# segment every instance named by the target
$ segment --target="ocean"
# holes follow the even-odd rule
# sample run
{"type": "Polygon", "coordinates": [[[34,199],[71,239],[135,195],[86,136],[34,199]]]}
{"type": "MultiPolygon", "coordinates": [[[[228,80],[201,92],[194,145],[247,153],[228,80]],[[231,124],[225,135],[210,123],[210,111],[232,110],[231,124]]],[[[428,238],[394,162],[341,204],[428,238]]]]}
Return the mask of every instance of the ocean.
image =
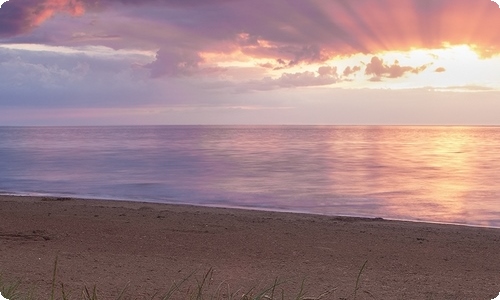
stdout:
{"type": "Polygon", "coordinates": [[[363,217],[378,217],[390,219],[459,224],[500,228],[500,127],[409,126],[117,126],[113,127],[0,127],[0,194],[41,195],[182,204],[363,217]]]}

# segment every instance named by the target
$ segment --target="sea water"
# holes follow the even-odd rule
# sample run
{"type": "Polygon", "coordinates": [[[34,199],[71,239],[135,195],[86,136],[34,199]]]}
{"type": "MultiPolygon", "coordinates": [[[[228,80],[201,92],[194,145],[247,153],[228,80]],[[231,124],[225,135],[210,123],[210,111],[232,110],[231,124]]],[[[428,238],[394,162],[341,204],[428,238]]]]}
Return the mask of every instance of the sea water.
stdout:
{"type": "Polygon", "coordinates": [[[0,193],[112,199],[244,208],[332,215],[342,215],[500,227],[500,127],[478,127],[344,126],[119,126],[115,127],[0,127],[0,193]]]}

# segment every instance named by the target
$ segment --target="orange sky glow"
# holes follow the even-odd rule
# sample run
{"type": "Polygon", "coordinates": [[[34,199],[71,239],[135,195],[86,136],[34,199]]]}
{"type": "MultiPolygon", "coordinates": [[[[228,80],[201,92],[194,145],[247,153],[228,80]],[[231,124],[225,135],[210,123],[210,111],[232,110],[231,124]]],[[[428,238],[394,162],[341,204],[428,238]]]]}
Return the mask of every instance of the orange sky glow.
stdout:
{"type": "MultiPolygon", "coordinates": [[[[500,119],[492,116],[491,111],[500,111],[500,48],[500,7],[490,0],[359,0],[355,1],[289,0],[266,1],[214,0],[201,1],[156,0],[102,0],[11,0],[2,5],[0,12],[0,84],[6,92],[0,101],[4,112],[9,111],[9,123],[29,124],[31,113],[40,109],[58,109],[67,116],[60,119],[65,125],[75,115],[78,124],[86,124],[84,111],[95,112],[87,116],[95,122],[106,124],[105,117],[115,110],[112,123],[197,124],[227,123],[388,124],[500,124],[500,119]],[[463,114],[451,117],[443,112],[435,112],[436,106],[463,114]],[[422,93],[436,104],[431,106],[415,98],[422,93]],[[367,91],[382,91],[383,99],[368,97],[367,91]],[[372,112],[382,105],[387,112],[381,116],[372,112]],[[333,111],[331,117],[323,116],[323,110],[333,111]],[[410,111],[416,112],[406,119],[400,117],[410,111]],[[135,109],[138,113],[134,119],[129,112],[135,109]],[[344,117],[349,112],[353,119],[344,117]]],[[[42,122],[37,116],[36,122],[50,123],[49,117],[42,122]]]]}

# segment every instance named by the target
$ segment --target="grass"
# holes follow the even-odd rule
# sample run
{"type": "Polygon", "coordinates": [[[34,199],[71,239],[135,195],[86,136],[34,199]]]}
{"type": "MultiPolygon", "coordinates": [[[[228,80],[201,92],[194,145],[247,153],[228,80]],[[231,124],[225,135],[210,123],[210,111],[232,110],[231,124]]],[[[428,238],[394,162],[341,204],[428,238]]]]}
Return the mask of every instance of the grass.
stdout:
{"type": "MultiPolygon", "coordinates": [[[[213,280],[214,270],[211,268],[199,277],[195,271],[177,282],[174,281],[166,291],[162,293],[158,292],[149,297],[137,298],[126,297],[128,285],[112,300],[129,300],[133,299],[154,300],[175,300],[179,299],[186,300],[318,300],[333,299],[336,288],[329,289],[316,296],[308,296],[306,290],[306,283],[305,278],[295,292],[285,291],[283,285],[288,282],[277,278],[268,286],[259,290],[252,288],[246,291],[239,290],[233,291],[228,283],[224,282],[214,285],[213,280]]],[[[48,300],[103,300],[98,295],[98,291],[96,285],[91,288],[85,286],[81,294],[75,298],[67,293],[63,284],[58,288],[56,283],[58,263],[56,256],[52,276],[50,296],[48,300]]],[[[11,300],[40,300],[34,297],[34,290],[32,289],[24,293],[19,280],[12,283],[4,282],[0,275],[0,291],[4,298],[11,300]]],[[[360,289],[360,281],[362,273],[366,267],[367,261],[365,261],[358,273],[353,291],[349,297],[339,299],[356,299],[358,290],[360,289]]]]}

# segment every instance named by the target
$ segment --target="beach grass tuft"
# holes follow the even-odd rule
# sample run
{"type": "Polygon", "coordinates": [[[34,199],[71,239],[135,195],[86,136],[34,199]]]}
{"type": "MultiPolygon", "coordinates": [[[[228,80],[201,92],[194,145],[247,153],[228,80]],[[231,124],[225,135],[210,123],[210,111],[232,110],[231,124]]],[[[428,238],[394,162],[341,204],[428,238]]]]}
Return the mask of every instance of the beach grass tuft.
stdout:
{"type": "MultiPolygon", "coordinates": [[[[148,298],[143,297],[144,300],[175,300],[179,299],[186,300],[319,300],[332,299],[334,293],[337,289],[336,287],[326,290],[317,296],[309,296],[306,290],[306,279],[302,280],[296,292],[287,292],[283,286],[288,281],[276,278],[273,283],[262,289],[258,290],[254,287],[249,289],[245,292],[240,289],[233,291],[228,283],[223,281],[215,285],[213,280],[214,272],[214,268],[210,268],[199,277],[196,271],[192,272],[180,280],[172,283],[165,293],[161,293],[158,291],[148,298]],[[193,282],[194,279],[194,284],[188,285],[188,282],[193,282]]],[[[49,300],[102,300],[98,295],[98,289],[95,285],[91,288],[84,286],[81,295],[75,298],[66,293],[64,284],[61,283],[59,292],[56,285],[58,262],[58,258],[56,257],[52,274],[51,288],[49,300]]],[[[20,280],[8,284],[0,275],[0,291],[4,298],[11,300],[40,300],[33,296],[34,294],[32,289],[25,293],[20,280]]],[[[361,277],[368,261],[365,261],[358,273],[356,280],[354,289],[350,296],[341,299],[356,299],[358,290],[360,289],[361,277]]],[[[136,300],[140,298],[127,297],[128,284],[121,291],[113,300],[136,300]]]]}

